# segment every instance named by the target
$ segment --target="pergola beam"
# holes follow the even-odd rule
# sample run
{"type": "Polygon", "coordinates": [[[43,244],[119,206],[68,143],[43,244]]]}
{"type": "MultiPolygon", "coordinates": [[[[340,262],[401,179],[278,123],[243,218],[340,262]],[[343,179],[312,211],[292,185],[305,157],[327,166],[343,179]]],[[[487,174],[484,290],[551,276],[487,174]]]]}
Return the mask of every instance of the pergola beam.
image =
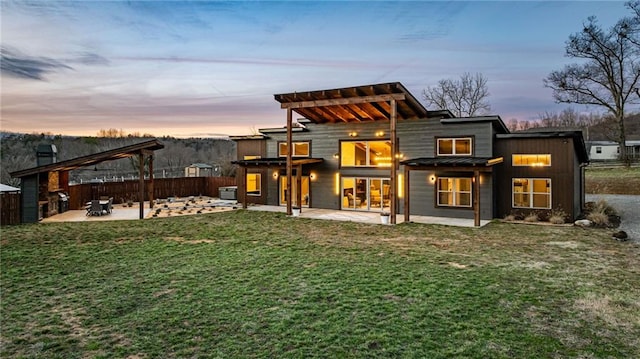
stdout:
{"type": "Polygon", "coordinates": [[[281,103],[281,109],[295,109],[315,107],[340,106],[344,105],[368,103],[396,101],[402,101],[406,99],[405,94],[398,93],[396,94],[387,94],[366,96],[349,98],[345,98],[321,100],[315,100],[295,102],[289,102],[281,103]]]}

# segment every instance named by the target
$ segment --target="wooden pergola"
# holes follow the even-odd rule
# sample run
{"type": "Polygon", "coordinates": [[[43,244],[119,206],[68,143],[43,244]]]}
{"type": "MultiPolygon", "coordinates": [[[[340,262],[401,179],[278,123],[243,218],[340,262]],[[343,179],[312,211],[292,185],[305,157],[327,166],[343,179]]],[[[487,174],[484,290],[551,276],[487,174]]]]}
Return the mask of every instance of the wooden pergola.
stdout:
{"type": "Polygon", "coordinates": [[[418,158],[403,161],[404,169],[404,186],[406,193],[404,203],[404,222],[410,222],[410,172],[418,170],[424,171],[427,170],[444,170],[464,172],[469,172],[473,173],[473,190],[472,206],[474,213],[474,226],[480,226],[480,172],[489,173],[493,172],[493,166],[503,162],[503,157],[489,158],[461,157],[450,157],[446,158],[418,158]]]}
{"type": "MultiPolygon", "coordinates": [[[[148,191],[150,202],[150,206],[153,207],[153,155],[154,151],[164,148],[164,144],[154,139],[147,141],[106,151],[59,162],[43,165],[28,169],[13,172],[9,175],[16,178],[21,178],[31,176],[37,176],[43,173],[58,172],[60,181],[65,183],[68,191],[68,172],[75,169],[84,167],[93,166],[102,162],[116,160],[129,157],[138,156],[139,160],[139,187],[140,209],[140,219],[144,219],[144,196],[145,192],[144,169],[144,159],[146,155],[149,159],[149,168],[150,178],[148,191]]],[[[22,197],[26,196],[28,192],[22,187],[22,197]]]]}
{"type": "MultiPolygon", "coordinates": [[[[294,111],[312,122],[319,123],[383,121],[389,121],[392,164],[390,170],[390,197],[391,223],[396,224],[397,194],[397,173],[399,169],[398,146],[396,127],[398,120],[418,119],[428,117],[429,113],[407,90],[400,82],[395,82],[336,89],[291,93],[274,95],[276,101],[281,102],[281,108],[287,111],[287,147],[292,149],[292,112],[294,111]]],[[[291,193],[293,165],[292,151],[288,151],[286,159],[287,191],[287,214],[292,215],[292,208],[291,193]]]]}

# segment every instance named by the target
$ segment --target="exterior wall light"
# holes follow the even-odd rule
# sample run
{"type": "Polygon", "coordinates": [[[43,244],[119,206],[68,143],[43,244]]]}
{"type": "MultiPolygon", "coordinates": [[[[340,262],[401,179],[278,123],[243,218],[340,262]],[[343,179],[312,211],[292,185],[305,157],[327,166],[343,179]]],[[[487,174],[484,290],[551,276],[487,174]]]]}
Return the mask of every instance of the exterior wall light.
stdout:
{"type": "Polygon", "coordinates": [[[312,172],[309,177],[311,181],[315,181],[317,178],[316,173],[312,172]]]}
{"type": "Polygon", "coordinates": [[[273,179],[276,180],[277,180],[279,175],[277,171],[274,171],[272,175],[273,179]]]}
{"type": "Polygon", "coordinates": [[[355,131],[349,132],[349,137],[357,137],[358,135],[359,134],[355,131]]]}
{"type": "Polygon", "coordinates": [[[377,131],[375,134],[376,137],[383,137],[385,135],[384,131],[377,131]]]}
{"type": "Polygon", "coordinates": [[[338,152],[337,152],[333,154],[333,158],[338,159],[340,155],[339,154],[338,152]]]}

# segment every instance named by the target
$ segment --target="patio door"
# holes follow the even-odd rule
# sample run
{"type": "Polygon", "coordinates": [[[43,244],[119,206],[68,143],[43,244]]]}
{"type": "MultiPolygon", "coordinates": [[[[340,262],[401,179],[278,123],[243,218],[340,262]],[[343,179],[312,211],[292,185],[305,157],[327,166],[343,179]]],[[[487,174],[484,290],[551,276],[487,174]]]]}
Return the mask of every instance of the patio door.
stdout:
{"type": "Polygon", "coordinates": [[[386,178],[349,177],[348,177],[342,177],[342,209],[353,210],[373,211],[390,210],[390,197],[389,193],[390,185],[390,179],[386,178]]]}
{"type": "MultiPolygon", "coordinates": [[[[296,205],[298,191],[301,191],[302,202],[301,207],[309,207],[310,199],[309,182],[310,184],[309,176],[301,176],[301,189],[297,188],[296,183],[295,177],[292,178],[292,199],[293,205],[296,205]]],[[[287,205],[286,189],[287,191],[287,178],[284,176],[280,176],[279,202],[280,205],[287,205]]]]}

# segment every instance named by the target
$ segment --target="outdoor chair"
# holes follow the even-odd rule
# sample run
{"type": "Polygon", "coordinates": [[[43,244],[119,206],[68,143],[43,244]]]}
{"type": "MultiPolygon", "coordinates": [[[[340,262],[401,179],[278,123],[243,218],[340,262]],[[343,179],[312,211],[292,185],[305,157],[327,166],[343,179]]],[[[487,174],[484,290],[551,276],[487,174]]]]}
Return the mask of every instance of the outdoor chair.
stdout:
{"type": "Polygon", "coordinates": [[[98,216],[102,215],[102,207],[100,203],[100,200],[92,200],[90,205],[88,206],[87,207],[87,216],[91,216],[98,215],[98,216]]]}
{"type": "Polygon", "coordinates": [[[105,210],[107,214],[111,214],[112,212],[113,206],[113,197],[110,197],[106,206],[105,210]]]}

